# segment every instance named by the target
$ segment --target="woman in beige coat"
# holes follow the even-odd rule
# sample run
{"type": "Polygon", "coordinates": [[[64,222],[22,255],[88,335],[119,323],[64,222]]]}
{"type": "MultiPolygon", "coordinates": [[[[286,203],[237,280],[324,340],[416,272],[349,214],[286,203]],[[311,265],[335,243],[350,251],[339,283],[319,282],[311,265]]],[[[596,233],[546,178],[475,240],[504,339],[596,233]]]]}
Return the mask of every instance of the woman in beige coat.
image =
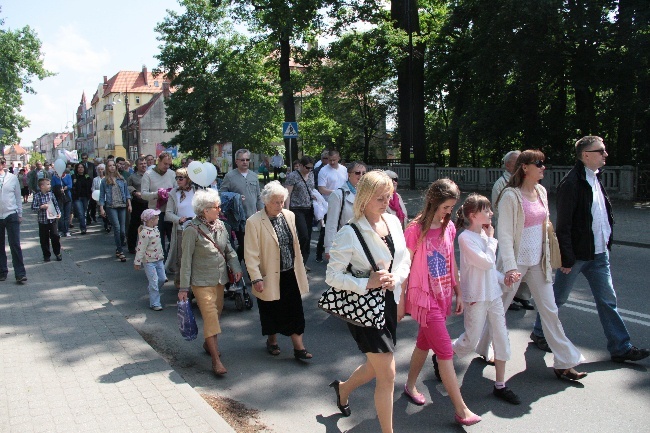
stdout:
{"type": "Polygon", "coordinates": [[[220,196],[214,189],[197,190],[192,200],[192,205],[196,216],[183,232],[180,278],[179,301],[187,300],[190,286],[197,301],[204,324],[204,350],[211,355],[214,374],[224,375],[227,371],[220,359],[217,337],[221,332],[219,317],[223,308],[224,286],[228,279],[228,266],[233,271],[236,281],[241,278],[242,272],[236,253],[230,244],[228,231],[223,223],[219,220],[220,206],[220,196]]]}
{"type": "Polygon", "coordinates": [[[299,360],[311,359],[313,355],[304,348],[303,339],[305,324],[301,295],[308,292],[308,284],[295,223],[295,214],[282,208],[289,192],[277,181],[271,181],[265,186],[260,195],[265,207],[247,220],[245,234],[245,261],[249,275],[253,284],[253,295],[257,297],[263,336],[267,336],[266,347],[269,354],[276,356],[281,353],[276,339],[278,333],[291,337],[294,349],[294,357],[299,360]]]}

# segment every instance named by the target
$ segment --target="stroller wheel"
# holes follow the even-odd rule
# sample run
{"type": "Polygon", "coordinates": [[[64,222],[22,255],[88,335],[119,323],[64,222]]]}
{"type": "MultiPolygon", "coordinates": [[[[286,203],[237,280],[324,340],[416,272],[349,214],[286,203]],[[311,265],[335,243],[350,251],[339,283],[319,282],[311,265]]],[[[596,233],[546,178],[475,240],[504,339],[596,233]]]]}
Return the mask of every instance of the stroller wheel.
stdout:
{"type": "Polygon", "coordinates": [[[244,295],[243,293],[245,307],[249,310],[253,308],[253,302],[251,296],[247,293],[249,292],[244,291],[244,295]]]}
{"type": "Polygon", "coordinates": [[[239,293],[235,294],[235,306],[238,311],[242,311],[244,308],[244,300],[242,295],[240,294],[242,293],[239,293]]]}

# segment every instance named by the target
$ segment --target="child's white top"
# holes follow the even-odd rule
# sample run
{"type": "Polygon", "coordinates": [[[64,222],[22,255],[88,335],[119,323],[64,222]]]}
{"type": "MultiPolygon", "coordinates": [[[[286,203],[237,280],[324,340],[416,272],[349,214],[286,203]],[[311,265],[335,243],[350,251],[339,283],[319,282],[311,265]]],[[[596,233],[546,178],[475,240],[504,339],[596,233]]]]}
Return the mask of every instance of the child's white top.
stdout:
{"type": "Polygon", "coordinates": [[[149,263],[159,261],[164,259],[164,256],[161,243],[160,233],[157,227],[150,227],[143,225],[138,236],[138,240],[136,248],[136,253],[134,261],[134,265],[140,265],[144,263],[149,263]]]}
{"type": "Polygon", "coordinates": [[[464,230],[458,237],[460,253],[460,284],[462,291],[463,302],[476,302],[491,301],[503,295],[499,283],[503,283],[504,276],[496,270],[496,253],[498,241],[494,238],[489,238],[482,229],[480,234],[469,230],[464,230]]]}

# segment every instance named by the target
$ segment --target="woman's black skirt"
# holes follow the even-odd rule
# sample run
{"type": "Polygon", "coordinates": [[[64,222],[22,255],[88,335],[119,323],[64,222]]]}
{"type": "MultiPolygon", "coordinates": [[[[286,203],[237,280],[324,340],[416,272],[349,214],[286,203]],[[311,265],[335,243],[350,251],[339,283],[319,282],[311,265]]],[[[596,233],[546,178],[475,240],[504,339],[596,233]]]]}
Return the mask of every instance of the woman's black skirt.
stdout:
{"type": "Polygon", "coordinates": [[[280,299],[276,301],[265,301],[258,299],[258,305],[262,329],[262,335],[270,335],[279,333],[286,336],[290,336],[294,334],[302,335],[304,333],[305,323],[302,301],[301,296],[295,274],[294,269],[280,273],[280,299]]]}
{"type": "Polygon", "coordinates": [[[363,327],[347,323],[349,330],[359,349],[363,353],[391,353],[395,351],[396,339],[397,317],[397,306],[392,292],[387,291],[384,311],[385,319],[385,324],[382,329],[378,329],[370,327],[363,327]]]}

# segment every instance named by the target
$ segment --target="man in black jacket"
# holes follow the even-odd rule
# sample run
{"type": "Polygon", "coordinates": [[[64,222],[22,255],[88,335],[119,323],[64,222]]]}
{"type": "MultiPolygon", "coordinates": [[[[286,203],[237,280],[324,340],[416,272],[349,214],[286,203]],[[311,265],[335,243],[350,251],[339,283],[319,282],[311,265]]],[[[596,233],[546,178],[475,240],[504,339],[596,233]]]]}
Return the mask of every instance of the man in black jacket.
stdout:
{"type": "MultiPolygon", "coordinates": [[[[609,252],[613,238],[612,233],[613,223],[612,208],[605,189],[600,181],[600,168],[606,164],[607,152],[602,138],[595,136],[586,136],[577,141],[575,147],[578,161],[572,170],[562,179],[557,190],[557,218],[556,231],[561,251],[562,267],[557,271],[554,286],[555,300],[558,308],[567,301],[576,279],[581,272],[585,275],[592,291],[601,323],[608,341],[607,347],[613,362],[638,361],[649,356],[650,350],[640,349],[631,344],[629,334],[617,308],[616,296],[610,271],[609,252]]],[[[540,349],[546,350],[541,323],[538,315],[531,337],[540,349]]]]}

